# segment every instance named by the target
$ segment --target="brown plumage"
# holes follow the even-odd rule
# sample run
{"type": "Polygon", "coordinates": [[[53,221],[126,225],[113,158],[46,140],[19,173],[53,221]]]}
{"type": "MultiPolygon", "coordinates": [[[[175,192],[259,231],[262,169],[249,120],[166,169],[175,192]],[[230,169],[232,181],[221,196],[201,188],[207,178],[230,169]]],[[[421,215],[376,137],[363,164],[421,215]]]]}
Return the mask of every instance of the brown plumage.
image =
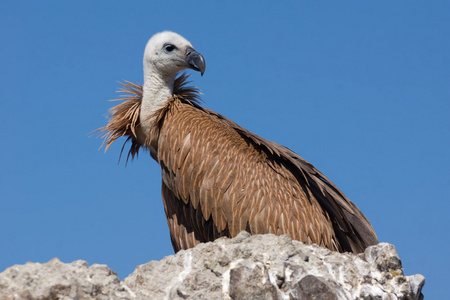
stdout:
{"type": "Polygon", "coordinates": [[[201,242],[211,241],[222,236],[233,237],[243,230],[256,234],[270,233],[279,234],[289,234],[292,238],[309,244],[314,243],[335,251],[362,252],[368,246],[378,243],[376,235],[370,223],[362,213],[335,185],[313,166],[288,148],[266,140],[250,132],[223,116],[200,106],[198,89],[186,87],[187,76],[183,74],[175,80],[173,96],[150,117],[155,120],[144,142],[139,141],[140,126],[139,121],[142,87],[129,82],[123,84],[124,102],[112,108],[108,125],[98,130],[105,133],[104,145],[108,148],[118,137],[127,137],[126,143],[132,141],[128,156],[135,157],[142,146],[151,149],[152,157],[160,164],[162,173],[162,196],[174,251],[188,249],[201,242]]]}
{"type": "Polygon", "coordinates": [[[144,54],[144,86],[126,82],[120,91],[124,93],[123,102],[112,108],[108,125],[98,130],[104,134],[106,149],[120,137],[126,137],[131,146],[127,158],[134,158],[142,147],[149,150],[151,155],[161,165],[162,179],[162,196],[174,251],[190,248],[201,242],[211,241],[222,236],[233,237],[245,229],[252,234],[272,233],[277,234],[288,234],[294,239],[323,246],[332,250],[341,251],[362,252],[367,246],[377,243],[377,237],[370,223],[355,205],[329,180],[309,163],[287,148],[264,139],[246,130],[223,116],[200,106],[198,89],[186,87],[187,75],[181,75],[175,79],[179,71],[188,68],[205,73],[205,62],[203,56],[194,49],[190,42],[174,32],[163,32],[153,36],[147,44],[144,54]]]}

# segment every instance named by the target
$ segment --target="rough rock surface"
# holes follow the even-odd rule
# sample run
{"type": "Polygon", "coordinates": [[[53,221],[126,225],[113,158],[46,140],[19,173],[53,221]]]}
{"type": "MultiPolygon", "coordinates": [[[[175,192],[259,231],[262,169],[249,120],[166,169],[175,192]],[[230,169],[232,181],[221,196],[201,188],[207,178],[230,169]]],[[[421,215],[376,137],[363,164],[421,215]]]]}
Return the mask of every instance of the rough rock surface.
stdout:
{"type": "Polygon", "coordinates": [[[422,275],[404,276],[399,258],[394,247],[389,244],[383,243],[370,247],[362,254],[357,255],[337,253],[312,245],[305,245],[300,242],[291,240],[288,236],[260,235],[251,236],[245,232],[232,239],[223,238],[211,243],[200,244],[195,248],[166,257],[160,261],[152,261],[137,267],[133,273],[122,281],[107,266],[95,264],[89,267],[85,261],[76,261],[69,264],[61,263],[57,258],[43,264],[31,263],[10,267],[0,274],[0,299],[251,299],[412,299],[423,299],[421,292],[425,280],[422,275]]]}

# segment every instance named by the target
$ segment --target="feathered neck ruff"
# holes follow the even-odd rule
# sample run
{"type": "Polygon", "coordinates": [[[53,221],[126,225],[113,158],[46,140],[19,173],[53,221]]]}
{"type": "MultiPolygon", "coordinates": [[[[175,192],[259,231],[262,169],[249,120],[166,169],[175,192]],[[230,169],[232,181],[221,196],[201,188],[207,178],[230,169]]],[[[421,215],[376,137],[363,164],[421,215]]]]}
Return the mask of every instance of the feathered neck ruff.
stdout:
{"type": "Polygon", "coordinates": [[[200,102],[200,91],[197,87],[185,86],[191,82],[187,80],[189,75],[183,73],[175,79],[174,86],[174,93],[172,97],[168,98],[164,105],[148,118],[154,120],[151,131],[143,134],[146,134],[145,144],[139,142],[137,134],[140,129],[140,115],[142,99],[142,85],[126,81],[120,84],[123,86],[117,92],[122,94],[122,97],[110,101],[123,101],[123,102],[109,109],[109,121],[107,125],[96,130],[95,133],[101,134],[104,139],[101,147],[105,146],[105,152],[119,137],[127,137],[122,147],[121,156],[127,143],[132,142],[126,159],[137,157],[140,149],[143,146],[149,147],[152,140],[156,138],[159,133],[157,129],[171,105],[177,102],[181,102],[198,107],[200,102]]]}

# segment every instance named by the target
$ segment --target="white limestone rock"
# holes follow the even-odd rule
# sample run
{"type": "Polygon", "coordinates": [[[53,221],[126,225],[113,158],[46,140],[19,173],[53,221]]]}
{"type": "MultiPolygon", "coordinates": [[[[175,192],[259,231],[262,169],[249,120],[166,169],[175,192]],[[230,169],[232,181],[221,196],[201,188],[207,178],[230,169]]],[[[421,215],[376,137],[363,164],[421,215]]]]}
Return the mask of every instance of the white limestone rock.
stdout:
{"type": "Polygon", "coordinates": [[[288,236],[262,235],[251,236],[244,231],[233,239],[222,238],[210,243],[201,244],[194,248],[166,257],[160,261],[152,261],[137,267],[132,274],[120,282],[116,274],[104,265],[93,265],[89,267],[86,262],[81,261],[65,264],[56,259],[44,264],[30,263],[23,265],[10,267],[0,274],[0,299],[174,299],[328,299],[332,300],[349,299],[423,299],[421,292],[425,280],[422,275],[404,276],[400,260],[393,245],[383,243],[367,248],[365,253],[357,255],[333,252],[315,245],[306,245],[300,242],[291,240],[288,236]]]}

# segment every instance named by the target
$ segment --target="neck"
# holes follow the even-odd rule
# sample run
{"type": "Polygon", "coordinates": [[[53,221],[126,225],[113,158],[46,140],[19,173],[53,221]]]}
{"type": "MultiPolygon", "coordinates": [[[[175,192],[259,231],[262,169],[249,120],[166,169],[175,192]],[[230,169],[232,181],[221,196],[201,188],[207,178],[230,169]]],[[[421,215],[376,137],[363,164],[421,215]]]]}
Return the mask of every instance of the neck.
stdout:
{"type": "Polygon", "coordinates": [[[161,74],[151,70],[148,71],[144,71],[144,79],[142,103],[141,102],[140,123],[145,139],[154,121],[152,115],[165,104],[168,99],[173,96],[173,92],[174,82],[176,74],[166,75],[168,74],[161,74]]]}

